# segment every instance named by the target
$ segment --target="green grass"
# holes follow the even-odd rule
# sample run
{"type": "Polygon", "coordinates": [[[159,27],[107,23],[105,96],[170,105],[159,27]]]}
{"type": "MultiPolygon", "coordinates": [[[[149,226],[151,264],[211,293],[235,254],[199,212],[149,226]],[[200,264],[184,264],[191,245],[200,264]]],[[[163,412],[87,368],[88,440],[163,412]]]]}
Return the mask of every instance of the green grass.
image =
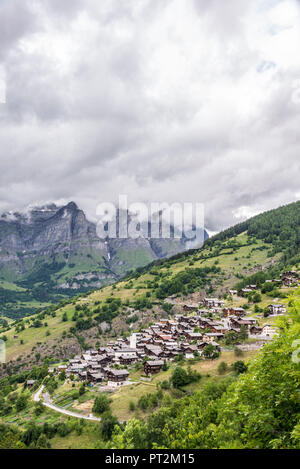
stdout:
{"type": "Polygon", "coordinates": [[[145,266],[157,258],[156,257],[150,248],[147,250],[142,247],[137,247],[134,251],[130,250],[126,250],[125,248],[120,248],[118,251],[118,262],[120,261],[124,263],[121,265],[116,264],[112,267],[119,275],[123,274],[130,269],[130,271],[142,266],[145,266]]]}
{"type": "Polygon", "coordinates": [[[112,412],[119,420],[124,421],[134,416],[134,413],[130,412],[129,408],[129,404],[132,400],[136,406],[138,401],[141,396],[147,393],[155,393],[157,390],[155,384],[151,383],[139,382],[139,383],[122,387],[118,391],[111,395],[112,402],[111,407],[112,412]]]}
{"type": "Polygon", "coordinates": [[[0,288],[2,288],[6,290],[8,290],[20,292],[25,292],[26,290],[26,289],[15,284],[11,282],[3,281],[5,280],[0,280],[0,288]]]}
{"type": "MultiPolygon", "coordinates": [[[[122,387],[112,394],[111,399],[112,399],[111,408],[112,412],[119,420],[124,421],[133,417],[136,413],[129,410],[130,401],[134,403],[137,408],[138,399],[143,395],[149,393],[154,393],[158,390],[157,385],[161,382],[170,379],[172,373],[176,366],[181,366],[186,369],[189,363],[186,360],[183,365],[178,365],[173,362],[167,371],[162,371],[152,377],[151,382],[140,381],[131,385],[122,387]]],[[[209,360],[201,361],[191,364],[191,369],[199,372],[202,376],[201,380],[197,383],[193,383],[185,387],[186,391],[191,392],[200,391],[204,384],[211,380],[220,380],[233,373],[230,369],[223,375],[218,374],[218,366],[223,360],[229,366],[238,360],[242,360],[247,361],[253,358],[257,355],[258,351],[243,352],[242,357],[236,357],[233,351],[228,352],[223,352],[218,360],[209,360]]],[[[143,375],[143,370],[129,374],[130,378],[137,380],[143,375]]],[[[151,411],[143,412],[139,410],[140,416],[144,417],[151,411]]],[[[164,391],[165,394],[169,394],[169,391],[164,391]]]]}
{"type": "Polygon", "coordinates": [[[50,440],[52,450],[53,449],[94,449],[95,445],[100,439],[100,432],[99,425],[95,424],[87,423],[82,434],[78,436],[74,431],[69,435],[65,437],[61,437],[57,435],[50,440]]]}

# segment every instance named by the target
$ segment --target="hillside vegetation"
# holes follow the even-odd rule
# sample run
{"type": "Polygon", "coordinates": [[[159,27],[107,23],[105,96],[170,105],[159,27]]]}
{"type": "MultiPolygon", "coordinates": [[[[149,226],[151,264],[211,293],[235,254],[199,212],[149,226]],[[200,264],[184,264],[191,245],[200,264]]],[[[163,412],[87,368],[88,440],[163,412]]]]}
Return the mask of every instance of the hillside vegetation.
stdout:
{"type": "Polygon", "coordinates": [[[300,448],[300,405],[299,394],[300,374],[299,351],[294,351],[300,331],[300,292],[299,290],[291,310],[291,319],[282,319],[280,324],[281,328],[281,335],[263,348],[256,358],[251,361],[247,372],[241,375],[238,380],[225,379],[218,384],[210,383],[194,394],[183,398],[154,412],[145,422],[135,419],[130,420],[124,429],[117,429],[113,439],[113,448],[156,448],[187,449],[204,448],[241,449],[246,448],[259,449],[300,448]]]}
{"type": "Polygon", "coordinates": [[[17,372],[23,363],[32,364],[48,356],[55,359],[68,358],[71,353],[77,353],[82,349],[106,343],[110,337],[119,334],[128,334],[132,328],[137,329],[170,312],[172,307],[164,302],[165,298],[171,295],[185,297],[194,293],[199,297],[215,293],[223,294],[240,279],[258,270],[263,263],[271,266],[276,257],[268,258],[268,246],[259,240],[251,239],[245,233],[227,241],[220,246],[219,242],[212,250],[210,246],[185,256],[172,258],[158,265],[154,265],[142,272],[136,272],[123,281],[89,294],[74,298],[72,302],[66,301],[57,306],[50,306],[41,313],[26,318],[0,330],[0,336],[6,340],[7,362],[6,371],[17,372]],[[102,331],[103,322],[109,329],[102,331]]]}
{"type": "Polygon", "coordinates": [[[223,241],[246,231],[249,236],[254,236],[268,244],[272,247],[271,254],[281,253],[281,259],[283,263],[288,262],[292,264],[298,262],[300,258],[299,247],[300,249],[300,201],[260,214],[246,221],[220,233],[210,240],[207,241],[207,245],[214,244],[217,239],[223,241]]]}
{"type": "MultiPolygon", "coordinates": [[[[35,367],[28,373],[10,376],[0,381],[0,448],[67,448],[174,449],[245,449],[291,449],[300,447],[300,406],[299,395],[300,373],[299,351],[300,313],[300,288],[290,300],[289,316],[277,319],[281,332],[279,336],[267,345],[247,363],[243,361],[234,362],[225,374],[220,374],[220,360],[195,363],[186,367],[186,376],[193,376],[192,385],[179,380],[178,372],[175,382],[175,371],[184,369],[179,367],[165,371],[156,376],[151,384],[143,383],[116,392],[111,398],[101,394],[102,422],[97,424],[56,414],[38,403],[34,403],[30,391],[26,390],[25,381],[29,377],[37,379],[35,391],[43,381],[49,391],[54,384],[55,403],[65,406],[70,402],[77,403],[75,409],[91,409],[97,394],[78,383],[69,384],[59,375],[57,379],[47,376],[47,365],[35,367]],[[119,423],[125,418],[127,422],[119,423]]],[[[221,358],[229,364],[235,359],[231,351],[228,357],[225,351],[221,358]]]]}
{"type": "Polygon", "coordinates": [[[299,400],[300,368],[297,347],[300,329],[300,289],[274,285],[265,281],[279,277],[284,269],[299,269],[298,229],[300,205],[298,203],[263,214],[224,232],[207,241],[202,249],[190,251],[139,269],[113,285],[50,306],[42,312],[14,322],[3,318],[0,324],[0,336],[6,343],[7,363],[1,366],[0,393],[0,447],[45,448],[49,447],[144,448],[192,449],[197,448],[300,448],[299,400]],[[206,360],[198,359],[173,361],[149,382],[143,381],[143,370],[139,366],[130,370],[131,385],[110,394],[89,389],[79,382],[65,381],[65,376],[49,376],[48,365],[59,363],[86,349],[106,344],[112,338],[128,335],[158,320],[182,311],[182,303],[196,303],[208,295],[224,297],[226,306],[245,306],[248,312],[259,320],[259,325],[276,322],[280,329],[280,335],[262,348],[242,353],[242,357],[238,359],[237,350],[229,343],[224,342],[221,356],[206,360]],[[27,379],[35,379],[36,390],[43,382],[57,404],[81,412],[92,412],[98,402],[101,407],[102,424],[86,423],[70,418],[61,417],[56,421],[53,412],[33,403],[31,393],[24,384],[27,379]],[[268,317],[268,306],[275,298],[289,308],[289,317],[274,318],[268,317]],[[231,297],[227,291],[234,286],[238,290],[254,282],[259,288],[247,297],[231,297]],[[286,231],[293,220],[294,234],[285,242],[281,237],[281,230],[286,231]]]}
{"type": "Polygon", "coordinates": [[[198,301],[206,295],[223,295],[239,282],[247,283],[248,279],[257,274],[262,275],[263,280],[278,276],[284,267],[297,265],[298,261],[299,223],[300,203],[298,202],[258,216],[227,230],[211,239],[207,240],[202,249],[185,252],[164,260],[157,261],[144,268],[140,268],[123,280],[89,294],[82,294],[71,300],[63,300],[60,304],[50,306],[40,313],[0,328],[0,337],[6,341],[7,365],[2,368],[2,372],[16,372],[25,365],[42,362],[43,358],[48,357],[55,360],[68,357],[73,353],[96,345],[105,344],[111,336],[128,334],[132,329],[136,330],[159,317],[170,312],[172,307],[164,302],[165,298],[171,295],[198,301]],[[292,234],[288,240],[282,240],[281,232],[290,233],[290,224],[292,224],[292,234]]]}

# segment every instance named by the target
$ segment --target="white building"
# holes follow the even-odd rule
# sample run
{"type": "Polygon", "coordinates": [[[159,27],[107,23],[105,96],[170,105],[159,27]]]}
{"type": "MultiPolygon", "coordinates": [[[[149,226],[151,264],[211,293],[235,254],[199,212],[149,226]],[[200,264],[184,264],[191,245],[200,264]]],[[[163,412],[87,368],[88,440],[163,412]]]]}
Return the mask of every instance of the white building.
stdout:
{"type": "Polygon", "coordinates": [[[272,304],[268,306],[271,314],[275,315],[284,314],[286,313],[286,307],[284,305],[280,304],[272,304]]]}

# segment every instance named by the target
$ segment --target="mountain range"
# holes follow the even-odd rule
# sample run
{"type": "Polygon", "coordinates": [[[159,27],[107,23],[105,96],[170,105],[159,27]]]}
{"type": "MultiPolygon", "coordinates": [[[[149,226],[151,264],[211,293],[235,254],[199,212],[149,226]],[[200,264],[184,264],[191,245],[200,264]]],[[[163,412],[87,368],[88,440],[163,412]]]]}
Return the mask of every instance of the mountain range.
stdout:
{"type": "MultiPolygon", "coordinates": [[[[0,218],[0,304],[5,305],[4,313],[16,317],[37,310],[48,302],[58,301],[65,296],[72,296],[80,292],[102,287],[118,280],[130,271],[148,264],[157,259],[165,258],[184,251],[191,246],[190,240],[184,237],[166,239],[141,236],[135,239],[129,238],[98,238],[96,224],[88,220],[85,214],[73,201],[66,205],[59,207],[54,204],[32,208],[25,213],[4,213],[0,218]]],[[[204,239],[208,237],[205,230],[204,239]]],[[[172,226],[171,233],[175,230],[172,226]]]]}

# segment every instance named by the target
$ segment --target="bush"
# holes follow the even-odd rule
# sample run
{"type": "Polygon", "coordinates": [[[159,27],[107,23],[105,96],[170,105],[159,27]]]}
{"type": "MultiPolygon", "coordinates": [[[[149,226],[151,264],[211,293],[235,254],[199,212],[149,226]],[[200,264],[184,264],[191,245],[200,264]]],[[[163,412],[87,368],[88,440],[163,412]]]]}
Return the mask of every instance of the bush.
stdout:
{"type": "Polygon", "coordinates": [[[15,406],[16,404],[16,408],[17,412],[19,412],[23,410],[27,407],[27,398],[26,396],[21,394],[19,398],[17,400],[15,406]]]}
{"type": "Polygon", "coordinates": [[[96,397],[94,404],[93,409],[92,409],[94,413],[99,415],[107,411],[109,411],[110,405],[108,397],[104,394],[100,394],[100,395],[96,397]]]}
{"type": "Polygon", "coordinates": [[[64,370],[59,374],[58,379],[61,381],[65,381],[66,377],[66,373],[64,370]]]}
{"type": "Polygon", "coordinates": [[[68,425],[65,423],[59,423],[57,426],[57,432],[59,436],[64,437],[68,435],[72,430],[69,425],[68,425]]]}
{"type": "Polygon", "coordinates": [[[129,405],[129,409],[132,413],[135,409],[135,403],[132,401],[130,401],[129,405]]]}
{"type": "Polygon", "coordinates": [[[35,404],[34,414],[37,416],[41,415],[44,411],[44,407],[42,403],[40,401],[36,403],[35,404]]]}
{"type": "Polygon", "coordinates": [[[36,443],[35,449],[49,449],[51,447],[49,442],[47,440],[45,435],[41,434],[38,439],[36,443]]]}
{"type": "Polygon", "coordinates": [[[101,437],[106,441],[110,440],[115,426],[119,424],[118,419],[114,416],[108,411],[104,412],[101,419],[100,428],[101,437]]]}
{"type": "Polygon", "coordinates": [[[246,372],[248,368],[247,366],[243,361],[239,360],[240,361],[236,361],[233,365],[233,369],[236,373],[237,374],[241,374],[246,372]]]}
{"type": "Polygon", "coordinates": [[[169,381],[165,380],[160,383],[162,384],[160,384],[162,389],[167,390],[170,388],[170,384],[169,381]]]}
{"type": "Polygon", "coordinates": [[[188,384],[188,377],[186,372],[183,368],[179,367],[176,367],[172,374],[171,379],[172,384],[175,388],[179,388],[183,386],[188,384]]]}
{"type": "Polygon", "coordinates": [[[226,363],[223,361],[219,364],[218,368],[218,372],[219,374],[223,374],[227,371],[228,367],[226,363]]]}
{"type": "Polygon", "coordinates": [[[168,369],[168,365],[166,360],[164,360],[164,363],[162,367],[162,371],[167,371],[168,369]]]}
{"type": "Polygon", "coordinates": [[[181,387],[196,381],[200,380],[201,376],[197,371],[193,370],[189,367],[187,373],[184,368],[178,367],[176,367],[171,376],[171,381],[173,385],[174,388],[181,388],[181,387]]]}
{"type": "Polygon", "coordinates": [[[217,359],[220,355],[220,353],[216,347],[215,347],[211,344],[210,344],[204,348],[203,353],[204,358],[209,359],[213,359],[211,360],[217,359]]]}
{"type": "Polygon", "coordinates": [[[262,297],[261,296],[259,293],[255,293],[252,298],[252,300],[254,303],[258,303],[262,301],[262,297]]]}

